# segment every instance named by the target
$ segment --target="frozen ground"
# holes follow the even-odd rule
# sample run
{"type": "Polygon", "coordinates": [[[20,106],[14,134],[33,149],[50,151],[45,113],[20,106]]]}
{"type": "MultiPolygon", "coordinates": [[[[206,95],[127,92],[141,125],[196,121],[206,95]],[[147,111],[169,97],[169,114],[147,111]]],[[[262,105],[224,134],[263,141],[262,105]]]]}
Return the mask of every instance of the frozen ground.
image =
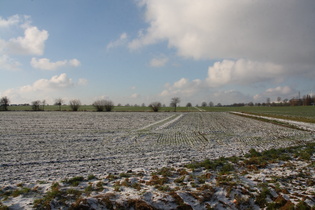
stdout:
{"type": "MultiPolygon", "coordinates": [[[[218,168],[234,171],[224,173],[203,168],[191,169],[184,166],[194,160],[213,159],[224,156],[242,155],[254,147],[258,151],[274,148],[279,148],[302,144],[314,140],[314,132],[301,131],[227,113],[119,113],[71,112],[3,112],[0,116],[0,209],[8,206],[12,209],[31,209],[35,206],[45,206],[54,209],[73,207],[96,209],[120,208],[173,209],[177,208],[196,209],[214,208],[219,209],[259,208],[267,204],[277,206],[304,205],[315,206],[314,189],[314,155],[306,156],[307,160],[302,159],[298,156],[292,155],[293,159],[286,161],[271,161],[262,167],[254,163],[256,156],[249,159],[241,159],[233,163],[229,160],[218,168]],[[74,177],[81,178],[76,184],[69,182],[74,177]]],[[[295,152],[301,155],[305,153],[295,152]]]]}
{"type": "Polygon", "coordinates": [[[108,173],[118,173],[137,168],[146,169],[160,168],[164,166],[178,166],[193,160],[213,159],[223,156],[242,155],[252,148],[259,150],[282,147],[293,145],[301,141],[307,141],[313,138],[310,133],[274,125],[226,113],[124,113],[68,112],[3,112],[0,116],[0,183],[7,184],[42,181],[52,181],[77,176],[86,176],[90,174],[101,175],[108,173]]]}
{"type": "Polygon", "coordinates": [[[276,121],[289,124],[297,127],[301,129],[313,132],[315,132],[315,124],[313,123],[300,122],[298,121],[288,120],[276,118],[263,116],[255,115],[239,112],[231,112],[240,115],[255,117],[258,117],[264,119],[276,121]]]}

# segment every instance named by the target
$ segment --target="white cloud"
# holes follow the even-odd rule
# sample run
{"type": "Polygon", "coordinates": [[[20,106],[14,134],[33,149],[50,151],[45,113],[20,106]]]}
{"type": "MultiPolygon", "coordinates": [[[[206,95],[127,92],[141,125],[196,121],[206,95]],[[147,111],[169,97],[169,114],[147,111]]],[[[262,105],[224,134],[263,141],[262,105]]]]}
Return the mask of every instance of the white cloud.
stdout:
{"type": "MultiPolygon", "coordinates": [[[[253,100],[252,96],[242,94],[236,90],[232,91],[226,91],[227,87],[237,86],[246,87],[248,93],[254,95],[253,91],[261,92],[261,88],[271,84],[283,87],[281,91],[287,90],[291,81],[301,77],[309,79],[314,77],[315,53],[315,15],[314,10],[315,2],[308,0],[280,0],[276,1],[270,0],[261,1],[243,0],[234,1],[226,0],[215,1],[203,0],[194,1],[190,0],[140,0],[139,5],[144,8],[147,28],[139,30],[138,37],[128,42],[128,46],[132,51],[149,45],[166,42],[169,48],[175,49],[180,57],[204,60],[219,61],[208,67],[208,75],[204,78],[200,78],[196,82],[183,78],[171,84],[167,84],[160,93],[161,97],[171,97],[175,95],[183,97],[189,96],[193,98],[201,94],[214,93],[214,88],[218,91],[210,96],[223,103],[246,102],[228,100],[229,97],[237,99],[237,95],[244,100],[253,100]],[[221,101],[219,96],[227,97],[221,101]]],[[[281,94],[281,92],[277,93],[274,89],[272,94],[281,94]]],[[[265,92],[265,96],[272,92],[265,92]]],[[[287,95],[283,93],[281,97],[287,95]]]]}
{"type": "Polygon", "coordinates": [[[11,16],[6,19],[3,19],[0,15],[0,27],[9,27],[9,26],[18,24],[20,21],[20,17],[18,15],[15,15],[11,16]]]}
{"type": "Polygon", "coordinates": [[[224,60],[220,62],[215,62],[213,66],[209,67],[208,72],[208,76],[206,80],[210,87],[215,87],[222,86],[228,84],[239,84],[243,85],[248,84],[252,84],[256,82],[260,82],[270,80],[280,80],[284,72],[284,68],[280,65],[275,64],[267,62],[260,62],[242,59],[234,61],[235,60],[224,60]]]}
{"type": "Polygon", "coordinates": [[[199,91],[200,89],[204,87],[204,83],[201,80],[197,79],[190,81],[189,80],[185,78],[181,78],[181,79],[173,83],[173,85],[171,85],[167,83],[165,86],[165,90],[163,90],[159,95],[164,97],[167,96],[191,96],[195,93],[199,91]]]}
{"type": "Polygon", "coordinates": [[[175,88],[182,88],[186,85],[187,85],[189,81],[187,81],[189,80],[185,78],[181,78],[180,80],[175,82],[173,86],[175,88]]]}
{"type": "Polygon", "coordinates": [[[80,65],[80,61],[76,59],[68,60],[70,61],[66,60],[53,62],[52,63],[49,59],[45,58],[38,59],[34,58],[32,58],[31,63],[32,67],[35,68],[43,70],[54,70],[61,67],[67,66],[71,66],[76,67],[80,65]]]}
{"type": "Polygon", "coordinates": [[[245,58],[250,60],[265,61],[276,63],[309,63],[314,64],[315,50],[315,28],[314,21],[315,17],[314,8],[315,2],[308,0],[294,1],[296,0],[281,0],[275,1],[271,0],[259,1],[241,0],[237,1],[223,0],[218,1],[200,0],[196,1],[186,0],[142,0],[141,4],[145,9],[146,22],[150,25],[147,29],[140,31],[137,39],[133,40],[129,43],[129,48],[136,49],[150,44],[154,44],[160,41],[167,41],[168,46],[176,49],[179,55],[196,59],[236,59],[245,58]]]}
{"type": "Polygon", "coordinates": [[[160,67],[165,66],[168,61],[168,58],[164,57],[162,58],[153,58],[150,62],[150,66],[153,67],[160,67]]]}
{"type": "Polygon", "coordinates": [[[15,71],[16,70],[20,70],[20,68],[21,64],[17,61],[11,58],[7,55],[3,54],[5,55],[0,55],[0,70],[2,69],[15,71]]]}
{"type": "Polygon", "coordinates": [[[122,33],[118,39],[109,43],[108,44],[106,48],[109,49],[118,47],[124,45],[127,41],[128,37],[127,33],[122,33]]]}
{"type": "Polygon", "coordinates": [[[292,89],[290,87],[286,86],[283,87],[279,86],[275,88],[270,88],[265,91],[268,93],[272,93],[281,94],[283,95],[288,94],[292,92],[292,89]]]}
{"type": "Polygon", "coordinates": [[[40,30],[36,27],[35,26],[31,26],[27,28],[26,28],[24,32],[24,36],[22,37],[12,38],[8,41],[7,46],[7,48],[10,54],[25,55],[42,55],[44,52],[45,42],[48,38],[48,32],[45,30],[40,30]]]}
{"type": "Polygon", "coordinates": [[[71,78],[68,77],[67,74],[63,73],[62,74],[54,76],[49,79],[40,79],[36,81],[31,85],[24,86],[20,88],[20,91],[23,92],[37,91],[52,90],[68,88],[74,86],[74,84],[71,78]]]}
{"type": "Polygon", "coordinates": [[[135,93],[131,95],[130,98],[135,99],[140,98],[140,95],[137,93],[135,93]]]}
{"type": "Polygon", "coordinates": [[[86,86],[88,84],[88,80],[83,78],[80,78],[78,81],[78,85],[81,86],[86,86]]]}
{"type": "Polygon", "coordinates": [[[67,91],[78,86],[86,85],[88,80],[81,78],[76,83],[73,79],[68,77],[66,73],[61,73],[63,74],[53,76],[49,79],[39,79],[32,83],[32,84],[6,90],[1,95],[7,95],[13,103],[25,103],[29,102],[33,100],[43,99],[56,97],[60,97],[61,95],[65,95],[67,91]]]}
{"type": "Polygon", "coordinates": [[[40,30],[35,26],[31,26],[31,21],[29,16],[14,15],[6,19],[0,18],[0,28],[9,32],[4,34],[9,35],[8,39],[4,39],[4,36],[0,38],[0,68],[10,70],[17,70],[22,65],[10,56],[14,55],[42,55],[44,52],[45,42],[48,38],[48,32],[44,30],[40,30]],[[18,31],[20,30],[24,31],[24,35],[19,36],[18,31]],[[12,37],[12,33],[16,35],[15,37],[12,37]]]}
{"type": "Polygon", "coordinates": [[[76,59],[71,59],[73,60],[69,60],[68,62],[70,66],[77,67],[81,65],[80,61],[76,59]]]}

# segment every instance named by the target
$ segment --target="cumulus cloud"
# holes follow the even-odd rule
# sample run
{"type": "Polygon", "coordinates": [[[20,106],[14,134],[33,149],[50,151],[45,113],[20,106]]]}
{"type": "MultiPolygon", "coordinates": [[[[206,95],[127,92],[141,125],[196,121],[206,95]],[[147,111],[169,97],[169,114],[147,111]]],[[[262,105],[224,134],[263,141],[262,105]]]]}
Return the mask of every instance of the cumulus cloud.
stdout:
{"type": "Polygon", "coordinates": [[[88,80],[81,78],[76,82],[71,78],[69,78],[66,73],[61,73],[63,74],[53,76],[48,79],[43,78],[35,81],[32,84],[6,90],[1,94],[9,96],[12,101],[16,101],[13,103],[24,103],[33,100],[37,100],[41,98],[46,98],[58,94],[56,97],[60,97],[60,90],[64,94],[68,90],[69,90],[78,86],[86,85],[88,80]]]}
{"type": "Polygon", "coordinates": [[[191,96],[198,91],[204,86],[203,82],[201,80],[197,79],[191,81],[185,78],[181,78],[181,79],[177,81],[172,84],[168,84],[168,82],[165,86],[165,89],[159,95],[164,97],[167,96],[191,96]]]}
{"type": "Polygon", "coordinates": [[[49,36],[47,30],[41,30],[36,27],[31,25],[31,21],[29,16],[14,15],[5,19],[0,16],[0,29],[11,31],[8,33],[10,37],[4,40],[4,36],[0,38],[0,69],[16,70],[21,64],[10,57],[13,55],[41,55],[44,53],[45,43],[49,36]],[[24,31],[24,35],[19,35],[15,33],[20,30],[24,31]],[[12,34],[18,35],[12,38],[12,34]],[[14,28],[16,30],[10,30],[14,28]]]}
{"type": "Polygon", "coordinates": [[[7,55],[3,54],[5,55],[0,55],[0,69],[11,70],[15,71],[16,70],[20,70],[20,68],[21,64],[17,61],[12,58],[11,58],[7,55]]]}
{"type": "Polygon", "coordinates": [[[260,62],[242,59],[234,61],[235,60],[224,60],[220,62],[215,62],[213,66],[209,67],[208,72],[208,76],[206,80],[209,86],[214,87],[222,86],[228,84],[242,84],[242,85],[255,83],[256,82],[260,82],[268,80],[280,80],[284,72],[284,68],[280,65],[272,63],[266,62],[260,62]]]}
{"type": "Polygon", "coordinates": [[[80,61],[76,59],[71,59],[73,60],[69,60],[68,62],[70,66],[77,67],[81,65],[81,62],[80,61]]]}
{"type": "Polygon", "coordinates": [[[80,65],[80,61],[76,59],[51,62],[49,59],[45,58],[38,59],[34,58],[32,58],[31,63],[32,67],[35,68],[43,70],[53,70],[57,69],[61,67],[68,66],[76,67],[80,65]]]}
{"type": "Polygon", "coordinates": [[[21,18],[17,15],[12,15],[14,16],[11,16],[6,19],[5,19],[0,16],[0,27],[8,27],[12,25],[14,25],[18,23],[19,23],[20,19],[21,18]]]}
{"type": "Polygon", "coordinates": [[[231,58],[236,59],[245,58],[250,60],[265,61],[276,63],[287,63],[294,62],[314,64],[315,50],[315,24],[314,1],[308,0],[294,1],[296,0],[283,0],[275,1],[271,0],[261,1],[254,1],[246,0],[234,1],[224,0],[218,1],[201,0],[197,1],[185,0],[176,0],[172,1],[164,0],[142,0],[141,4],[145,9],[145,19],[149,26],[147,29],[140,31],[137,39],[132,40],[129,44],[129,48],[135,49],[162,41],[167,41],[169,47],[177,49],[178,54],[182,56],[197,59],[222,59],[231,58]]]}
{"type": "Polygon", "coordinates": [[[71,78],[68,77],[67,74],[63,73],[62,74],[53,76],[49,79],[40,79],[36,81],[31,85],[27,85],[20,88],[20,91],[23,92],[37,91],[52,90],[68,88],[72,86],[74,86],[74,84],[71,78]]]}
{"type": "Polygon", "coordinates": [[[168,61],[168,58],[164,57],[160,58],[153,58],[150,62],[150,66],[153,67],[160,67],[165,66],[168,61]]]}
{"type": "Polygon", "coordinates": [[[40,30],[36,27],[35,26],[31,26],[27,28],[26,28],[24,32],[24,36],[22,37],[12,38],[8,41],[7,46],[7,48],[10,54],[25,55],[42,55],[44,52],[45,42],[48,38],[48,32],[45,30],[40,30]]]}
{"type": "Polygon", "coordinates": [[[122,33],[118,39],[109,43],[108,44],[106,48],[109,49],[118,47],[124,45],[127,41],[128,37],[127,33],[122,33]]]}

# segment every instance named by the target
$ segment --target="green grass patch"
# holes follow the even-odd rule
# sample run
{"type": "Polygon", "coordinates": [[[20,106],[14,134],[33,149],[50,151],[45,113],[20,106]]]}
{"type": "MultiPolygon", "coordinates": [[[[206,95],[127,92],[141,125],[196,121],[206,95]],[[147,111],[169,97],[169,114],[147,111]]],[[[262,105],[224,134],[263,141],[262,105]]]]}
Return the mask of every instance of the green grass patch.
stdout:
{"type": "MultiPolygon", "coordinates": [[[[221,157],[221,158],[213,160],[206,159],[206,160],[199,162],[193,162],[185,166],[188,168],[192,169],[203,168],[211,170],[216,170],[221,173],[224,174],[229,173],[235,170],[234,166],[230,163],[228,158],[221,157]]],[[[233,157],[233,161],[235,161],[235,157],[233,157]]]]}
{"type": "Polygon", "coordinates": [[[77,176],[79,177],[74,177],[69,179],[65,179],[63,182],[72,186],[77,186],[85,179],[81,176],[77,176]]]}

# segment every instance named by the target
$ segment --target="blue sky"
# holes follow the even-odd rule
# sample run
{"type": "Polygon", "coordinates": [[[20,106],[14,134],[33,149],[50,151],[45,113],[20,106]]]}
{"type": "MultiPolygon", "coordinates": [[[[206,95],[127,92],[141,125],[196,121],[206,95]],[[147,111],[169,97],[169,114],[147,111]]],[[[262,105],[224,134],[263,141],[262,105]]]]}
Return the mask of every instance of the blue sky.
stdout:
{"type": "Polygon", "coordinates": [[[148,104],[154,101],[159,101],[168,105],[172,97],[180,97],[183,107],[188,102],[201,105],[202,101],[226,104],[245,102],[265,102],[268,97],[274,102],[279,95],[282,99],[296,97],[300,91],[302,95],[315,92],[315,2],[311,0],[267,0],[263,1],[253,0],[228,1],[200,0],[196,1],[186,0],[95,0],[91,1],[75,0],[56,0],[52,1],[26,0],[0,0],[0,95],[9,97],[12,103],[30,103],[35,100],[45,100],[51,104],[60,96],[67,103],[72,99],[79,99],[85,104],[90,104],[99,99],[110,99],[116,104],[148,104]]]}

